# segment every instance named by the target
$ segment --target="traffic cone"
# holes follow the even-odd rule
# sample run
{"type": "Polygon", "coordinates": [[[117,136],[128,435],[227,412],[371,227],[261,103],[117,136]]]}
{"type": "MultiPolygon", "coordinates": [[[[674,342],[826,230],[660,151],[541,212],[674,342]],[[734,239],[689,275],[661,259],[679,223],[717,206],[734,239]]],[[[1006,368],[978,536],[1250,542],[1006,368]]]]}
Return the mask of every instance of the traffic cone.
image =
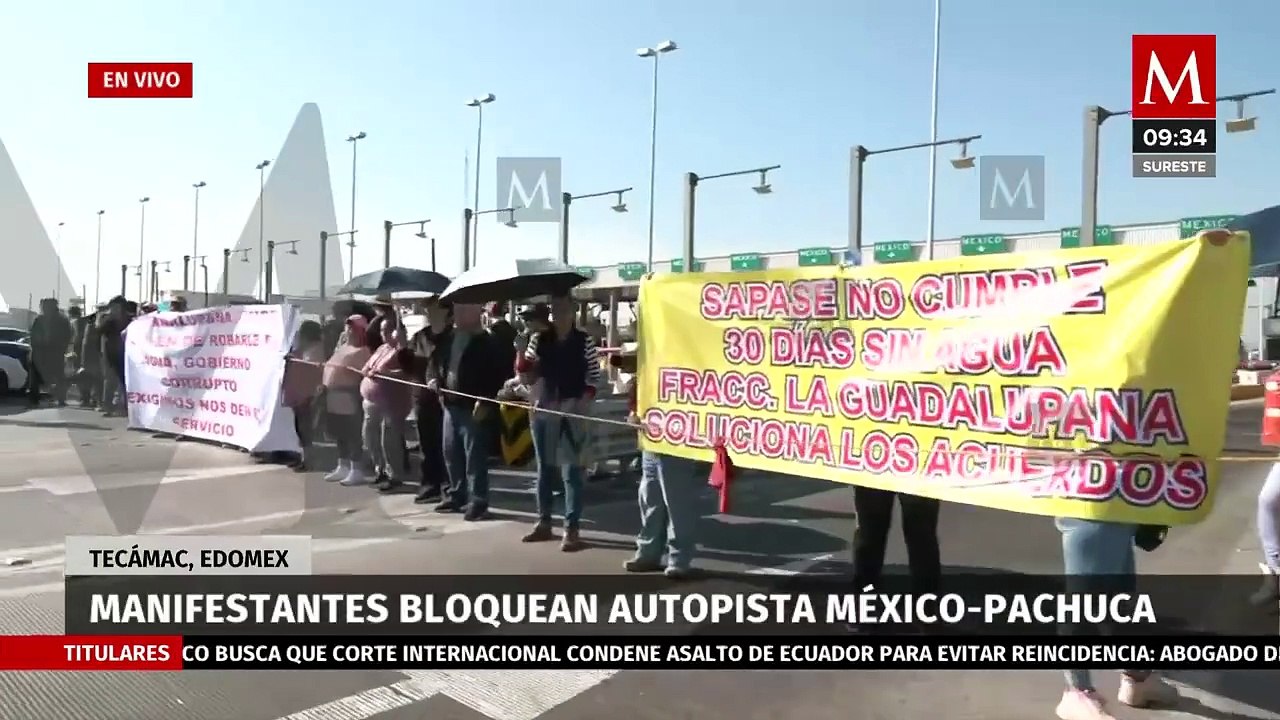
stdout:
{"type": "Polygon", "coordinates": [[[1280,446],[1280,382],[1270,380],[1265,384],[1264,397],[1264,408],[1261,432],[1261,444],[1265,446],[1280,446]]]}

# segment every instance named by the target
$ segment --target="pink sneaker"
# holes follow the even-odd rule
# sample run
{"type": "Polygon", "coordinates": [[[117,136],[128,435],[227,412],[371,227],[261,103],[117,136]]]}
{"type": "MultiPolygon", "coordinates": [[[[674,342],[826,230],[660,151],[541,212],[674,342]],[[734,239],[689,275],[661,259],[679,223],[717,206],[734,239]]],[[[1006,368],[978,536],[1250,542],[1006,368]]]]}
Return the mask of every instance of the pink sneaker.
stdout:
{"type": "Polygon", "coordinates": [[[1104,703],[1096,691],[1066,690],[1056,709],[1057,717],[1061,720],[1115,720],[1115,718],[1105,710],[1104,703]]]}
{"type": "Polygon", "coordinates": [[[1118,698],[1119,702],[1131,707],[1140,708],[1155,706],[1169,707],[1175,705],[1180,697],[1176,688],[1154,674],[1143,680],[1136,680],[1128,676],[1122,675],[1118,698]]]}

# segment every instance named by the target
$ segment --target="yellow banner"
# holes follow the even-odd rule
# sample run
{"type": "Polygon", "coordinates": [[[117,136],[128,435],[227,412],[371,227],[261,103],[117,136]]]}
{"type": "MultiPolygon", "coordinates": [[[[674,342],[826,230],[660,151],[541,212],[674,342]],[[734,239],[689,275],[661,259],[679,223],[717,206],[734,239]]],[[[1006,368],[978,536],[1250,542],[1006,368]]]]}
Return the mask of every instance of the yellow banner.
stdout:
{"type": "Polygon", "coordinates": [[[1210,511],[1219,468],[1248,275],[1249,236],[1224,234],[1149,246],[1110,246],[859,267],[813,267],[734,273],[674,274],[647,278],[641,289],[639,402],[643,448],[708,461],[721,441],[737,465],[1027,513],[1167,525],[1196,523],[1210,511]]]}

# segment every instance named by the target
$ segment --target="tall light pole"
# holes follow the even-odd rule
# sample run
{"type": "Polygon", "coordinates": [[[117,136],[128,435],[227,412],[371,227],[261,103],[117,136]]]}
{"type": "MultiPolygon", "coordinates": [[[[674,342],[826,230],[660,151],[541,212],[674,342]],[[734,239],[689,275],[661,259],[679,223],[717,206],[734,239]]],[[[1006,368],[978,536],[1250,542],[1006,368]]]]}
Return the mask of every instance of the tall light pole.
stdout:
{"type": "MultiPolygon", "coordinates": [[[[480,203],[479,197],[480,187],[482,138],[483,124],[483,109],[484,105],[494,102],[496,98],[495,94],[490,93],[469,100],[466,105],[477,109],[477,129],[474,192],[471,205],[472,208],[480,208],[480,203]]],[[[478,260],[477,240],[479,223],[478,217],[479,213],[475,213],[473,219],[475,226],[471,233],[470,250],[465,252],[470,252],[470,262],[464,262],[464,268],[469,266],[478,260]]]]}
{"type": "Polygon", "coordinates": [[[937,158],[940,50],[941,0],[935,0],[933,52],[931,120],[931,128],[929,152],[929,173],[926,248],[926,260],[934,260],[936,207],[937,158]]]}
{"type": "Polygon", "coordinates": [[[560,224],[560,237],[558,259],[560,263],[568,265],[569,259],[569,230],[570,208],[573,201],[601,197],[614,196],[616,200],[611,209],[618,213],[627,213],[628,209],[624,199],[624,194],[633,190],[630,186],[622,189],[593,193],[576,195],[566,192],[562,192],[562,214],[560,224]]]}
{"type": "MultiPolygon", "coordinates": [[[[1101,125],[1110,117],[1130,115],[1133,110],[1111,111],[1099,106],[1087,106],[1084,115],[1082,218],[1080,229],[1080,246],[1090,246],[1094,244],[1097,221],[1097,204],[1099,173],[1099,142],[1101,125]]],[[[1218,97],[1215,102],[1235,102],[1237,106],[1237,118],[1226,122],[1227,133],[1245,132],[1255,129],[1256,117],[1244,117],[1244,102],[1251,98],[1275,94],[1276,88],[1218,97]]]]}
{"type": "Polygon", "coordinates": [[[973,168],[976,160],[966,152],[969,143],[981,139],[982,135],[977,135],[902,146],[878,150],[868,150],[865,146],[858,145],[851,148],[850,161],[848,252],[858,252],[861,246],[862,222],[863,180],[865,162],[870,155],[886,154],[916,149],[937,147],[955,144],[961,147],[961,156],[951,159],[951,165],[959,171],[973,168]]]}
{"type": "MultiPolygon", "coordinates": [[[[198,229],[200,189],[207,186],[207,182],[201,181],[193,184],[194,192],[193,242],[192,257],[198,257],[198,229]]],[[[188,284],[187,272],[184,267],[184,287],[188,284]]],[[[194,285],[194,277],[191,277],[190,285],[194,285]]]]}
{"type": "MultiPolygon", "coordinates": [[[[384,267],[388,268],[391,267],[391,240],[392,230],[397,227],[412,225],[419,225],[419,232],[415,235],[421,239],[429,239],[425,232],[425,224],[430,223],[431,219],[424,219],[424,220],[395,223],[389,220],[384,221],[384,267]]],[[[434,251],[434,239],[432,242],[432,270],[434,271],[435,254],[434,251]]]]}
{"type": "Polygon", "coordinates": [[[97,212],[98,219],[97,226],[97,239],[95,261],[95,291],[94,298],[95,308],[101,302],[100,293],[100,279],[101,261],[102,239],[102,217],[105,213],[104,209],[97,212]]]}
{"type": "Polygon", "coordinates": [[[347,141],[351,143],[353,148],[352,161],[351,206],[351,220],[348,244],[349,255],[348,280],[352,279],[354,272],[355,229],[356,213],[356,189],[357,167],[358,142],[366,138],[367,134],[362,131],[348,137],[347,141]]]}
{"type": "Polygon", "coordinates": [[[264,258],[264,229],[265,207],[264,197],[265,185],[265,169],[270,166],[271,160],[263,160],[254,168],[259,171],[260,179],[259,208],[259,239],[258,254],[259,264],[258,281],[260,285],[264,283],[263,274],[265,269],[264,258]]]}
{"type": "Polygon", "coordinates": [[[648,241],[647,268],[651,273],[654,257],[654,229],[656,173],[656,140],[658,109],[659,56],[676,50],[678,46],[674,41],[665,41],[652,48],[641,48],[636,51],[637,55],[644,58],[652,58],[653,63],[652,84],[651,114],[650,161],[648,225],[648,241]]]}
{"type": "Polygon", "coordinates": [[[65,221],[57,223],[57,231],[55,243],[56,246],[54,254],[55,276],[55,291],[54,295],[55,299],[60,299],[61,281],[61,266],[59,254],[61,247],[62,233],[62,229],[65,225],[65,221]]]}
{"type": "Polygon", "coordinates": [[[139,262],[138,267],[139,291],[138,302],[145,302],[145,279],[143,275],[145,244],[145,211],[146,205],[150,200],[150,196],[139,198],[140,210],[139,262]]]}
{"type": "Polygon", "coordinates": [[[767,181],[767,173],[779,169],[780,164],[764,167],[705,176],[700,176],[691,172],[685,174],[684,181],[683,251],[684,272],[693,272],[695,267],[694,238],[696,195],[696,189],[699,183],[708,180],[755,174],[759,174],[759,183],[751,188],[759,195],[770,195],[773,187],[767,181]]]}

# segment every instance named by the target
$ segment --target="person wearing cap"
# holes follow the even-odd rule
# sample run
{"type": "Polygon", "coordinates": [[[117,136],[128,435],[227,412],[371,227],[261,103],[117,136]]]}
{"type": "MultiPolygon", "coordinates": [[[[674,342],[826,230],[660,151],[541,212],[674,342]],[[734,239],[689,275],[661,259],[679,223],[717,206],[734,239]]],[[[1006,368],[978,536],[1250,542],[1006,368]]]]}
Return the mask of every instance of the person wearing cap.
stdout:
{"type": "MultiPolygon", "coordinates": [[[[420,484],[414,503],[423,504],[443,500],[443,491],[449,480],[444,453],[444,411],[439,393],[420,387],[415,398],[415,412],[420,452],[422,456],[420,484]]],[[[453,317],[450,305],[431,298],[426,302],[423,311],[428,323],[411,338],[410,347],[413,353],[413,375],[416,382],[427,386],[432,358],[436,350],[452,333],[453,317]]]]}
{"type": "Polygon", "coordinates": [[[555,539],[552,529],[552,512],[555,484],[562,481],[564,488],[565,530],[560,549],[569,553],[584,548],[579,531],[582,509],[582,495],[585,473],[583,454],[588,435],[581,420],[564,416],[558,413],[588,414],[602,375],[597,346],[590,336],[575,326],[575,308],[571,297],[561,296],[553,299],[551,307],[551,327],[532,336],[517,366],[519,372],[531,374],[537,378],[533,389],[534,412],[530,423],[538,474],[535,484],[539,521],[531,532],[523,538],[523,542],[540,542],[555,539]]]}
{"type": "Polygon", "coordinates": [[[453,308],[454,328],[435,347],[428,365],[426,386],[431,391],[440,393],[444,413],[442,426],[444,454],[449,480],[449,488],[445,498],[434,510],[441,513],[465,512],[464,519],[472,522],[489,517],[489,435],[484,426],[498,411],[493,401],[512,367],[503,365],[506,355],[493,336],[485,331],[482,320],[483,307],[472,304],[455,304],[453,308]]]}
{"type": "Polygon", "coordinates": [[[59,407],[66,406],[66,357],[74,336],[74,330],[70,321],[60,311],[57,298],[43,298],[40,303],[41,312],[30,327],[31,375],[28,384],[31,406],[39,405],[41,385],[47,385],[59,407]]]}
{"type": "Polygon", "coordinates": [[[387,296],[380,296],[374,301],[378,315],[367,332],[372,336],[375,326],[380,331],[381,337],[363,370],[364,378],[361,383],[364,446],[375,475],[375,485],[380,491],[392,492],[402,484],[408,472],[408,455],[404,433],[412,403],[409,386],[399,381],[408,378],[408,371],[411,367],[411,355],[407,350],[407,339],[398,315],[387,296]]]}

